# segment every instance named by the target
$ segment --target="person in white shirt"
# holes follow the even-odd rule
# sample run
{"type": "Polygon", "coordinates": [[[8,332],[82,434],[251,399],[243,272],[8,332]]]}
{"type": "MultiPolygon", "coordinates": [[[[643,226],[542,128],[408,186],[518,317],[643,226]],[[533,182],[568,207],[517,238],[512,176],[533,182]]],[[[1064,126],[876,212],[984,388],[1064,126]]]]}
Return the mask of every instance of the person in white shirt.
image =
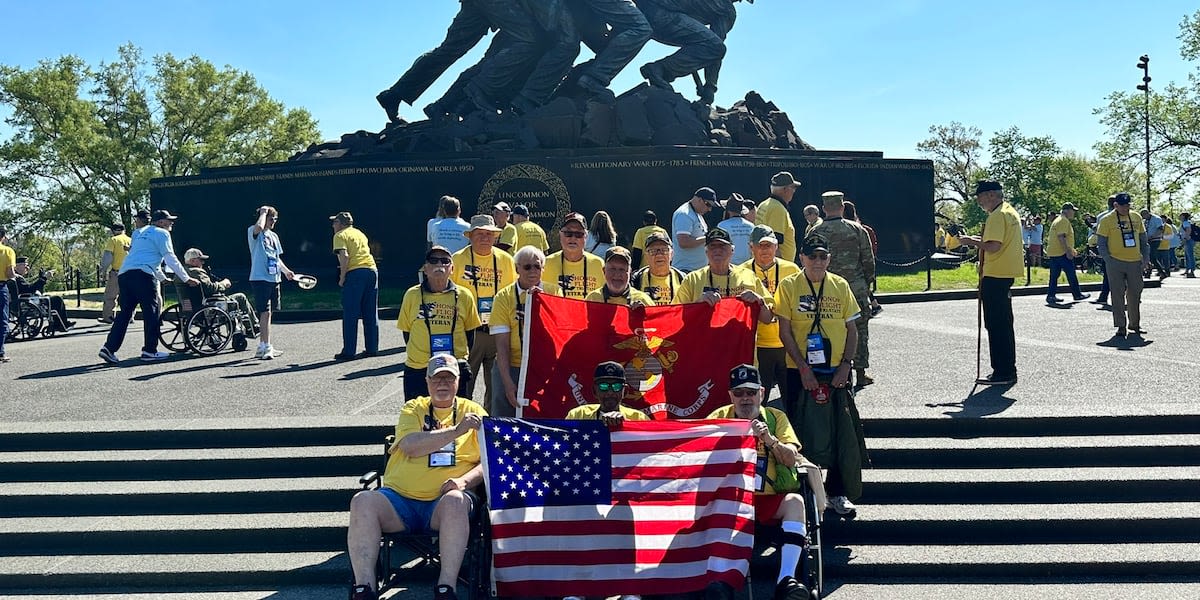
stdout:
{"type": "Polygon", "coordinates": [[[707,257],[705,251],[705,235],[709,228],[703,216],[714,208],[719,208],[714,189],[707,187],[702,187],[694,192],[691,198],[674,211],[671,224],[673,255],[672,266],[685,273],[701,268],[707,264],[707,257]]]}
{"type": "Polygon", "coordinates": [[[746,218],[749,212],[744,198],[739,193],[734,193],[722,203],[725,211],[725,219],[716,225],[728,233],[734,245],[733,264],[740,265],[751,259],[750,246],[750,234],[754,227],[754,222],[746,218]]]}

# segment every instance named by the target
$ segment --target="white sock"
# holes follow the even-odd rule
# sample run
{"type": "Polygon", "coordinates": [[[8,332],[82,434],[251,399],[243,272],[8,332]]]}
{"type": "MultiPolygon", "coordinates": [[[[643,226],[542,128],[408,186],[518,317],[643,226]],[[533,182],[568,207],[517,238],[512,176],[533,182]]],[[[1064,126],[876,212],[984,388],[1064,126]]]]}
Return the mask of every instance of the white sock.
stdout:
{"type": "MultiPolygon", "coordinates": [[[[784,544],[781,548],[781,562],[780,571],[777,579],[777,583],[782,581],[786,576],[793,576],[796,569],[800,562],[802,551],[802,547],[792,544],[784,544]]],[[[806,526],[804,522],[789,521],[785,521],[782,526],[784,532],[802,536],[806,535],[806,526]]]]}

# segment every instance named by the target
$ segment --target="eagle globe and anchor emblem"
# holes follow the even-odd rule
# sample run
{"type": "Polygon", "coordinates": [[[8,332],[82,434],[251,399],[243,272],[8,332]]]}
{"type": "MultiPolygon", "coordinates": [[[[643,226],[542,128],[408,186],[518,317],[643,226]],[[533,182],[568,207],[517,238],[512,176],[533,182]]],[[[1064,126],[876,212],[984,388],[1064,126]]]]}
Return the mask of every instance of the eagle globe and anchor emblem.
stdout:
{"type": "Polygon", "coordinates": [[[653,335],[656,329],[636,328],[633,336],[614,345],[614,349],[633,350],[637,353],[625,363],[627,384],[632,388],[639,399],[662,385],[664,373],[671,373],[679,356],[678,351],[669,350],[675,343],[653,335]]]}

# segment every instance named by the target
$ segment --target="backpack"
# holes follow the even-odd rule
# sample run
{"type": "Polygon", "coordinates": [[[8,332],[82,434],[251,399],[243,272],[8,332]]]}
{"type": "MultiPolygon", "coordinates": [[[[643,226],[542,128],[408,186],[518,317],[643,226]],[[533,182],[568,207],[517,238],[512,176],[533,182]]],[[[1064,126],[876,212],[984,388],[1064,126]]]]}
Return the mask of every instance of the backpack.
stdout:
{"type": "MultiPolygon", "coordinates": [[[[776,461],[776,479],[771,484],[776,493],[785,493],[800,490],[799,473],[797,466],[787,467],[776,461]]],[[[765,406],[761,410],[766,421],[770,432],[775,436],[776,422],[775,417],[765,406]]]]}
{"type": "Polygon", "coordinates": [[[1200,242],[1200,224],[1194,223],[1189,223],[1188,228],[1190,232],[1190,239],[1194,242],[1200,242]]]}

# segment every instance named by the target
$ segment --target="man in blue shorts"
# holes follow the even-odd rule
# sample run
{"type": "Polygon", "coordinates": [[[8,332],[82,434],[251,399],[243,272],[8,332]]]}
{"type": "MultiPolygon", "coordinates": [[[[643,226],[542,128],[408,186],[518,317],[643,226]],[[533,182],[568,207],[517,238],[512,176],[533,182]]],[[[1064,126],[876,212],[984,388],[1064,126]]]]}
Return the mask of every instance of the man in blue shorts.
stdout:
{"type": "Polygon", "coordinates": [[[381,534],[406,531],[417,533],[436,531],[439,539],[440,573],[434,596],[435,600],[456,600],[455,585],[467,546],[472,512],[479,506],[478,500],[469,490],[482,484],[483,476],[477,432],[487,412],[472,400],[456,397],[459,376],[458,359],[451,354],[435,354],[425,370],[429,394],[403,404],[380,489],[358,492],[351,501],[347,544],[355,579],[351,595],[353,600],[375,600],[378,592],[373,589],[381,534]]]}
{"type": "Polygon", "coordinates": [[[264,205],[258,209],[256,222],[247,229],[247,240],[251,256],[250,283],[253,294],[255,312],[259,312],[260,333],[255,358],[270,360],[282,354],[274,348],[271,342],[271,318],[272,310],[279,310],[281,274],[291,281],[296,276],[284,263],[281,257],[283,252],[279,238],[274,229],[278,220],[278,211],[273,207],[264,205]]]}

